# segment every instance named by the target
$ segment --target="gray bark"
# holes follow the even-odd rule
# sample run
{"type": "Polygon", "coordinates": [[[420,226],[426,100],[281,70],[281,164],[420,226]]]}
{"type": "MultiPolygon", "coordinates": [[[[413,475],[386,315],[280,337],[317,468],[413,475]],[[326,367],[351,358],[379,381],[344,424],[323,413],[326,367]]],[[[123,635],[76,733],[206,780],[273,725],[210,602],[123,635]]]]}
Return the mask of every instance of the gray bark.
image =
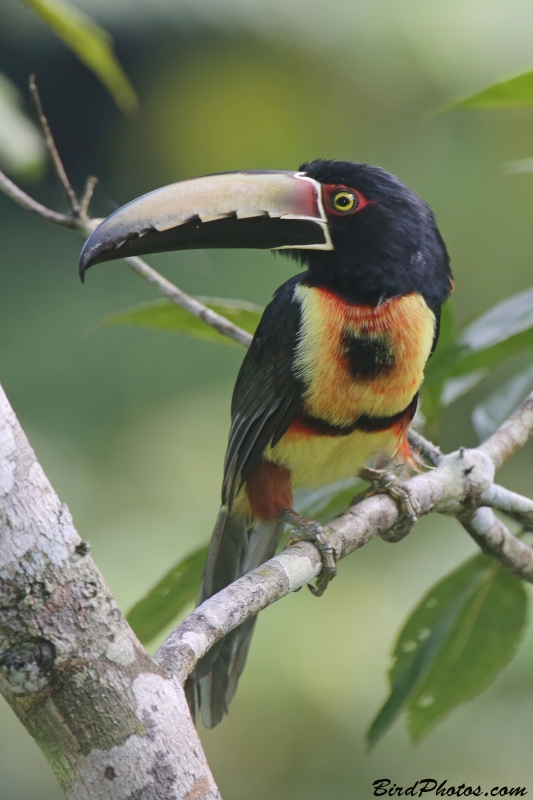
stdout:
{"type": "Polygon", "coordinates": [[[0,387],[0,691],[44,753],[68,798],[75,800],[205,800],[220,797],[206,761],[180,683],[148,655],[131,630],[74,527],[67,507],[61,503],[43,472],[5,396],[0,387]]]}

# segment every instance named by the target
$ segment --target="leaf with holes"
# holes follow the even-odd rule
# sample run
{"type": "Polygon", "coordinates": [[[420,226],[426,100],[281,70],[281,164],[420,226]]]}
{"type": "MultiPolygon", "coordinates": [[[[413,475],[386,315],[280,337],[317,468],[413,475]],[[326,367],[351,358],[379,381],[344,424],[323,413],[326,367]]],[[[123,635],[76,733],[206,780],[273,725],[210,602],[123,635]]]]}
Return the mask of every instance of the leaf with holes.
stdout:
{"type": "Polygon", "coordinates": [[[528,597],[521,581],[487,556],[481,554],[471,559],[442,580],[428,592],[406,622],[394,650],[394,662],[390,672],[391,693],[369,729],[366,739],[371,747],[382,737],[402,710],[408,709],[408,725],[413,741],[418,741],[440,720],[459,704],[470,700],[486,688],[513,657],[524,634],[528,610],[528,597]]]}
{"type": "Polygon", "coordinates": [[[132,607],[127,616],[128,621],[140,641],[145,644],[150,641],[168,626],[183,610],[187,605],[194,602],[198,593],[207,555],[207,545],[198,549],[179,562],[138,602],[132,607]]]}

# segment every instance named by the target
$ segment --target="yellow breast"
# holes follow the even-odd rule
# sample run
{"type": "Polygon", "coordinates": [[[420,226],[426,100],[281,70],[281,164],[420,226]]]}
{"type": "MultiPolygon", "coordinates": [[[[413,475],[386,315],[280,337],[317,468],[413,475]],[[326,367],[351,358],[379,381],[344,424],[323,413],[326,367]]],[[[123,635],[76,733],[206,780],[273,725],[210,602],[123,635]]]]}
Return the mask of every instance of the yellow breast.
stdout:
{"type": "Polygon", "coordinates": [[[301,303],[302,317],[301,332],[297,350],[296,371],[304,380],[307,386],[305,400],[307,413],[336,424],[350,424],[358,415],[391,416],[406,408],[422,383],[424,368],[430,353],[435,331],[435,316],[420,295],[415,293],[390,299],[374,307],[350,304],[328,291],[299,285],[294,294],[301,303]],[[364,346],[377,358],[376,369],[356,372],[358,352],[365,353],[364,346]],[[350,342],[357,346],[350,354],[350,342]]]}
{"type": "Polygon", "coordinates": [[[396,426],[388,430],[370,433],[357,430],[348,435],[336,437],[317,435],[286,434],[274,448],[268,448],[265,452],[266,458],[290,469],[293,488],[327,485],[357,474],[364,465],[380,451],[392,456],[401,444],[403,431],[396,426]]]}

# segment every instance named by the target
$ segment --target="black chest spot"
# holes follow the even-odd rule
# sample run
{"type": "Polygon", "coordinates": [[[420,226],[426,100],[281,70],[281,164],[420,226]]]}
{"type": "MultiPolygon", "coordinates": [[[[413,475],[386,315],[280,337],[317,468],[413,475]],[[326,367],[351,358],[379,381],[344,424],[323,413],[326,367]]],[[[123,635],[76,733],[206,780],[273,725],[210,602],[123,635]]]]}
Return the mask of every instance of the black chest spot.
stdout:
{"type": "Polygon", "coordinates": [[[354,379],[360,378],[371,379],[391,370],[395,363],[395,355],[386,338],[346,332],[343,339],[343,354],[347,361],[350,374],[354,379]]]}

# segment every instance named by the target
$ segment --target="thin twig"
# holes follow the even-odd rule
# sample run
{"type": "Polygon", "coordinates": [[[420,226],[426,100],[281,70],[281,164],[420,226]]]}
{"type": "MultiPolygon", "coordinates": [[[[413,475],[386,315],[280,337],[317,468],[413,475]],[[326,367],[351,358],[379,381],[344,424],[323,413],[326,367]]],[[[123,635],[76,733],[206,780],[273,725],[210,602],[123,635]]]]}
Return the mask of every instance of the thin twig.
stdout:
{"type": "Polygon", "coordinates": [[[202,303],[184,292],[166,279],[139,257],[128,257],[123,260],[138,274],[150,283],[156,286],[165,297],[225,335],[233,339],[247,348],[253,338],[251,334],[232,323],[226,318],[210,309],[202,303]]]}
{"type": "Polygon", "coordinates": [[[31,75],[29,79],[29,86],[48,149],[52,158],[57,174],[70,202],[72,210],[74,216],[80,216],[81,212],[81,208],[75,193],[71,185],[63,165],[53,138],[47,118],[44,113],[35,79],[35,75],[31,75]]]}
{"type": "Polygon", "coordinates": [[[89,206],[93,196],[94,190],[99,181],[97,177],[93,176],[88,176],[82,197],[80,201],[80,214],[84,217],[88,215],[89,206]]]}
{"type": "Polygon", "coordinates": [[[483,552],[496,559],[508,569],[527,582],[533,583],[533,549],[509,531],[502,521],[498,519],[491,508],[483,507],[472,512],[466,511],[456,517],[483,552]]]}
{"type": "Polygon", "coordinates": [[[15,184],[0,170],[0,189],[24,209],[33,213],[50,222],[76,230],[80,230],[80,221],[76,218],[70,215],[66,215],[49,209],[29,196],[15,184]]]}
{"type": "Polygon", "coordinates": [[[431,464],[436,467],[440,462],[443,456],[443,454],[439,447],[435,445],[424,437],[417,431],[413,428],[409,428],[409,442],[420,454],[424,458],[431,464]]]}

